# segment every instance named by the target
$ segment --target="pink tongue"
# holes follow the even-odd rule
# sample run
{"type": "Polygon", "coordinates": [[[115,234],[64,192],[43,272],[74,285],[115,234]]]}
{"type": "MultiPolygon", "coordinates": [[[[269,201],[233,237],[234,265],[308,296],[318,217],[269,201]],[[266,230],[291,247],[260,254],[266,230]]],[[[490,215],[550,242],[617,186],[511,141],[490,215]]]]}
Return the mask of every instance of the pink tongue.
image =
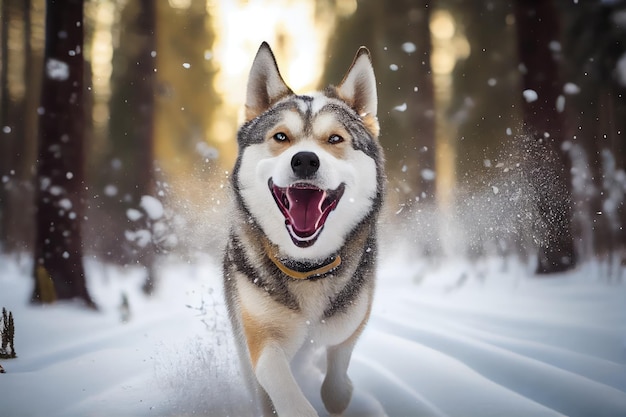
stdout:
{"type": "Polygon", "coordinates": [[[314,234],[321,225],[324,212],[322,206],[324,200],[326,196],[326,192],[320,189],[290,187],[286,189],[286,194],[289,204],[288,215],[288,219],[295,233],[301,237],[308,237],[314,234]]]}

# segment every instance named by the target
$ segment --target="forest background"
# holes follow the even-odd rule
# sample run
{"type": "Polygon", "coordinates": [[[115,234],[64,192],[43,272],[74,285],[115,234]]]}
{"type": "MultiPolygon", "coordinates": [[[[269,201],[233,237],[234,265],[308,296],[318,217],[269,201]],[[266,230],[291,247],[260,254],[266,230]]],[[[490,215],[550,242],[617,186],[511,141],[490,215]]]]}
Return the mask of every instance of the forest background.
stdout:
{"type": "Polygon", "coordinates": [[[338,83],[360,44],[370,48],[379,85],[379,117],[389,180],[387,206],[381,229],[393,251],[394,241],[409,245],[412,255],[438,260],[458,255],[475,260],[490,256],[515,256],[532,265],[539,277],[567,270],[586,260],[598,259],[606,264],[606,275],[619,274],[625,258],[626,120],[626,2],[617,0],[414,1],[334,0],[311,1],[145,0],[2,0],[0,43],[0,251],[33,260],[33,302],[77,297],[94,307],[84,283],[83,259],[88,256],[104,263],[144,266],[146,273],[144,289],[149,294],[158,282],[158,264],[168,255],[191,259],[200,252],[220,256],[224,228],[228,175],[236,156],[236,137],[249,65],[262,40],[271,44],[286,82],[297,92],[306,92],[330,83],[338,83]]]}

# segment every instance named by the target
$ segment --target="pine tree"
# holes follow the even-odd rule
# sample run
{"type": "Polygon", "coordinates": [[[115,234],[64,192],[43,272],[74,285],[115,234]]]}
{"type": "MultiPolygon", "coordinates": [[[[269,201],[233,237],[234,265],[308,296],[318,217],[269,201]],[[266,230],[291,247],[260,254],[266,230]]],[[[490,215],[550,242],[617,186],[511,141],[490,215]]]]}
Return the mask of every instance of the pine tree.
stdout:
{"type": "Polygon", "coordinates": [[[2,327],[0,328],[1,338],[2,342],[0,350],[0,355],[4,355],[7,351],[7,347],[9,343],[8,321],[7,310],[3,306],[2,313],[2,327]]]}
{"type": "Polygon", "coordinates": [[[14,342],[15,327],[12,312],[7,312],[6,308],[3,307],[2,312],[2,317],[0,323],[1,344],[0,351],[0,358],[6,359],[18,357],[17,356],[15,351],[14,342]]]}
{"type": "Polygon", "coordinates": [[[12,312],[9,312],[8,321],[7,331],[8,335],[7,337],[9,345],[10,345],[11,353],[11,358],[16,358],[16,353],[14,343],[15,328],[13,316],[12,312]]]}

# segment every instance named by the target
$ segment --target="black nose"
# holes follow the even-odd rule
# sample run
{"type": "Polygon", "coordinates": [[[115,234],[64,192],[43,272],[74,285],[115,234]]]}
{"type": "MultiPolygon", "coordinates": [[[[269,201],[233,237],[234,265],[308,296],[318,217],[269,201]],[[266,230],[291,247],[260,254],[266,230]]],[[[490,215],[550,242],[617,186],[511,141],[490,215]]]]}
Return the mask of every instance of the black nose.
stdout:
{"type": "Polygon", "coordinates": [[[317,171],[319,167],[320,163],[318,156],[312,152],[298,152],[292,157],[291,164],[294,174],[299,178],[307,178],[313,176],[317,171]]]}

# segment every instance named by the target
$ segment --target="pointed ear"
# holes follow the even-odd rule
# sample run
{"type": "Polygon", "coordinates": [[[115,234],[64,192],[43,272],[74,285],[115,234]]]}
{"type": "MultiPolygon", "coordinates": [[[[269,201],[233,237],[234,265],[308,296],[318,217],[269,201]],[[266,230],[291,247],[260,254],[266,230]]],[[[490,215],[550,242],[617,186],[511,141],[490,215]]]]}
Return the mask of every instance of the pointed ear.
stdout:
{"type": "Polygon", "coordinates": [[[366,47],[362,46],[357,52],[352,64],[337,89],[341,98],[347,102],[363,119],[366,116],[375,118],[377,113],[377,100],[376,81],[369,51],[366,47]]]}
{"type": "Polygon", "coordinates": [[[251,120],[270,108],[276,102],[286,96],[293,94],[292,90],[286,85],[281,76],[278,69],[275,58],[268,44],[264,41],[259,48],[252,65],[247,85],[246,108],[246,112],[245,117],[247,121],[251,120]]]}

